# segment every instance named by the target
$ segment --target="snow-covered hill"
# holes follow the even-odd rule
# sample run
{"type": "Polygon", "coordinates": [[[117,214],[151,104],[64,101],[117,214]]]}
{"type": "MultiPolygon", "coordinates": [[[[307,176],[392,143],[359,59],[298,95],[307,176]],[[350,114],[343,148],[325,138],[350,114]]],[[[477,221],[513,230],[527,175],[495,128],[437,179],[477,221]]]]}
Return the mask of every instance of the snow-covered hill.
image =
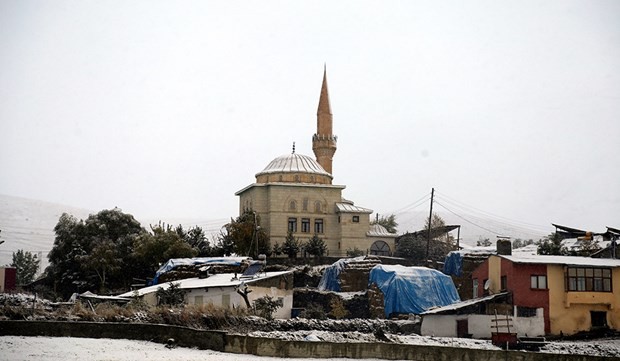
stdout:
{"type": "Polygon", "coordinates": [[[78,218],[86,219],[92,211],[64,205],[23,198],[4,195],[0,195],[0,241],[4,241],[0,246],[0,265],[7,265],[12,262],[12,253],[20,249],[35,253],[42,259],[41,270],[47,266],[47,253],[52,249],[54,241],[54,228],[60,216],[65,212],[73,215],[78,218]]]}

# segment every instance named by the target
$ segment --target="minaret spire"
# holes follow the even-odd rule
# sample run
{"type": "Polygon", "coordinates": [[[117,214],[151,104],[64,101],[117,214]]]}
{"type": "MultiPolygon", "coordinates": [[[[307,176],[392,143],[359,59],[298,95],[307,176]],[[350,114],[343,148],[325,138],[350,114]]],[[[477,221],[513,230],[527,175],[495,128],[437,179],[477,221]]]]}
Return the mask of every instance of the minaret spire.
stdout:
{"type": "Polygon", "coordinates": [[[328,172],[332,175],[332,162],[333,156],[336,150],[336,145],[337,137],[333,135],[333,120],[329,98],[326,71],[326,66],[325,64],[321,90],[317,114],[317,132],[313,137],[313,149],[317,162],[328,172]]]}

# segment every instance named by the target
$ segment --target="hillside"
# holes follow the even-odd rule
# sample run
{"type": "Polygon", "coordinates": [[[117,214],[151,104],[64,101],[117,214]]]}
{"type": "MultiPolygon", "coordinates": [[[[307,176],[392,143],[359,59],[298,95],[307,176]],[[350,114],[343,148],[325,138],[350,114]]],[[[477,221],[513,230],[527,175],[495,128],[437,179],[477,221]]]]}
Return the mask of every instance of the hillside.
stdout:
{"type": "Polygon", "coordinates": [[[53,246],[54,240],[54,228],[60,216],[65,212],[83,219],[93,212],[88,210],[59,204],[5,195],[0,194],[0,240],[6,241],[0,247],[0,265],[9,265],[12,260],[12,253],[20,249],[38,254],[43,261],[41,266],[43,270],[47,264],[47,254],[53,246]]]}

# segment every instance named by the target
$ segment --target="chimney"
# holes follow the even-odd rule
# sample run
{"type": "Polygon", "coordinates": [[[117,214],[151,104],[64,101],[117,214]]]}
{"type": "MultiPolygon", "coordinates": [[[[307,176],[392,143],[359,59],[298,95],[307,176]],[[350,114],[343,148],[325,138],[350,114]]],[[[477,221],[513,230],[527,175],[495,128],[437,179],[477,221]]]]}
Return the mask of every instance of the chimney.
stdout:
{"type": "Polygon", "coordinates": [[[499,255],[512,255],[512,245],[510,239],[510,237],[507,237],[497,236],[497,240],[496,247],[498,256],[499,255]]]}

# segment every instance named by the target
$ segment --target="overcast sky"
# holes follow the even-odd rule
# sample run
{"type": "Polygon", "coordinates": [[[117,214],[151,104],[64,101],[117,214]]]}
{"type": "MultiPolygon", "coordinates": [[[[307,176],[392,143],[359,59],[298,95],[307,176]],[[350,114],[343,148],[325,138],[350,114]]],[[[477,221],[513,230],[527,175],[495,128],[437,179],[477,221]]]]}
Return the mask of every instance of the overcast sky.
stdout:
{"type": "Polygon", "coordinates": [[[436,188],[438,210],[468,218],[474,212],[546,232],[552,222],[595,231],[620,225],[620,1],[257,1],[0,1],[0,193],[70,205],[96,211],[117,206],[139,218],[194,218],[217,225],[238,214],[238,199],[233,193],[255,181],[254,175],[276,157],[290,152],[293,141],[299,153],[310,155],[323,70],[326,65],[338,149],[334,158],[334,183],[346,185],[343,196],[382,214],[428,210],[427,195],[436,188]]]}

